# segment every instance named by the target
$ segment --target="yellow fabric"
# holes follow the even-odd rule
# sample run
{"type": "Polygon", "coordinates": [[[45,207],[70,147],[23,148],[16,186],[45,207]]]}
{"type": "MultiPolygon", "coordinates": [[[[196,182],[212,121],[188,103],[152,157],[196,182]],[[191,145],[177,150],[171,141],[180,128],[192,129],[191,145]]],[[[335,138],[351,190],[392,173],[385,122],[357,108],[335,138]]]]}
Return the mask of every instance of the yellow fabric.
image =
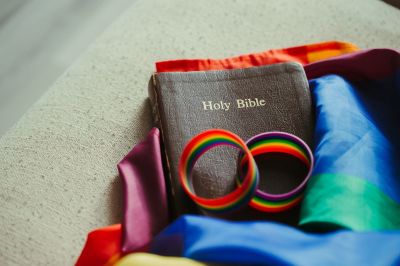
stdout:
{"type": "Polygon", "coordinates": [[[158,265],[163,266],[204,266],[211,265],[200,262],[195,261],[187,258],[175,257],[168,257],[162,256],[146,253],[136,253],[127,255],[120,259],[114,266],[154,266],[158,265]]]}
{"type": "Polygon", "coordinates": [[[309,64],[310,63],[327,59],[336,56],[343,55],[349,53],[358,51],[359,49],[358,47],[351,43],[345,42],[336,42],[337,47],[323,47],[326,49],[315,49],[312,51],[308,51],[307,56],[309,64]]]}

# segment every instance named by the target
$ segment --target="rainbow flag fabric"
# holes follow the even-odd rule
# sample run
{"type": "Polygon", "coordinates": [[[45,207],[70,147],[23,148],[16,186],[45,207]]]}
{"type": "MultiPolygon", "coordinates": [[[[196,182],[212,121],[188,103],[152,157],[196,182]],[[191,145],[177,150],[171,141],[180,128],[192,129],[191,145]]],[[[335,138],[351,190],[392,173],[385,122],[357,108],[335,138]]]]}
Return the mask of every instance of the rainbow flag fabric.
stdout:
{"type": "Polygon", "coordinates": [[[305,66],[315,106],[316,121],[315,134],[315,167],[303,201],[300,224],[303,228],[313,230],[328,230],[340,228],[355,230],[383,230],[400,229],[400,107],[400,52],[388,49],[372,49],[330,59],[305,66]]]}
{"type": "MultiPolygon", "coordinates": [[[[157,204],[167,206],[164,189],[159,189],[158,202],[131,205],[122,224],[99,229],[91,233],[76,265],[117,265],[136,266],[141,259],[162,261],[179,265],[196,265],[196,261],[215,264],[238,265],[400,265],[400,107],[400,52],[388,49],[376,49],[357,52],[357,48],[351,44],[339,42],[330,42],[298,47],[272,50],[261,53],[219,60],[209,59],[175,60],[156,63],[157,71],[201,71],[249,67],[288,61],[296,61],[303,64],[308,78],[313,98],[316,117],[314,158],[315,167],[303,201],[299,227],[295,228],[267,221],[231,222],[206,217],[192,216],[183,216],[168,226],[168,211],[165,207],[160,220],[156,222],[157,214],[150,206],[157,204]],[[139,251],[152,253],[160,256],[140,253],[137,257],[124,256],[139,251]],[[145,216],[145,224],[134,217],[145,216]],[[181,260],[175,257],[185,257],[189,260],[181,260]],[[138,232],[146,237],[139,237],[138,232]]],[[[125,200],[137,203],[143,200],[140,193],[133,193],[132,184],[141,191],[149,191],[164,178],[162,172],[155,172],[145,177],[146,168],[134,158],[145,155],[147,150],[155,151],[155,155],[147,158],[159,157],[159,138],[157,134],[149,134],[148,138],[135,149],[124,159],[120,172],[125,184],[125,200]]],[[[160,161],[155,161],[153,165],[159,167],[160,161]]]]}

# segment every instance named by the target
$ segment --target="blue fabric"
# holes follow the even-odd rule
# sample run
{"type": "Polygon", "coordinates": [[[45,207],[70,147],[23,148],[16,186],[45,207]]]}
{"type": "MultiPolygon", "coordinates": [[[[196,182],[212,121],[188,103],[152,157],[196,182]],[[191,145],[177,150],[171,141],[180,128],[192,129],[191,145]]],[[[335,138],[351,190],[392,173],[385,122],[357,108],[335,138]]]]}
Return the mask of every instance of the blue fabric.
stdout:
{"type": "Polygon", "coordinates": [[[377,230],[400,229],[400,81],[400,54],[396,51],[388,49],[373,49],[314,63],[305,67],[312,93],[316,116],[315,141],[315,164],[313,174],[307,187],[301,210],[300,225],[309,230],[331,230],[335,228],[345,228],[355,230],[377,230]]]}
{"type": "Polygon", "coordinates": [[[289,226],[268,222],[230,222],[207,217],[193,216],[182,216],[161,233],[153,242],[151,252],[159,255],[182,256],[201,261],[234,265],[326,265],[400,265],[400,231],[376,232],[363,232],[341,231],[325,234],[308,234],[289,226]]]}
{"type": "Polygon", "coordinates": [[[400,71],[380,80],[369,80],[365,82],[358,82],[350,81],[338,75],[328,75],[309,81],[315,105],[317,119],[315,131],[315,166],[313,175],[326,174],[326,173],[352,176],[363,179],[373,184],[395,201],[400,203],[400,136],[400,84],[395,81],[400,79],[400,71]]]}

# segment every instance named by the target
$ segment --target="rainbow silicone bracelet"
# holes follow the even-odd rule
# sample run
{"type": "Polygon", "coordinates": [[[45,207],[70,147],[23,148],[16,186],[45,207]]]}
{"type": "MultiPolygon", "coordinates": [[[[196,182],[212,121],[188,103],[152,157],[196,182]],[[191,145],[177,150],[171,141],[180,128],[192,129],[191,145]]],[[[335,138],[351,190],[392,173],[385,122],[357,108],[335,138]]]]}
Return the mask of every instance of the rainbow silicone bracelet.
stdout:
{"type": "Polygon", "coordinates": [[[235,210],[247,204],[252,198],[258,186],[259,178],[258,168],[250,151],[242,139],[234,133],[220,129],[211,129],[200,133],[189,141],[184,149],[179,162],[179,170],[180,182],[184,190],[194,202],[204,209],[210,212],[226,212],[235,210]],[[237,188],[232,192],[219,198],[212,198],[212,199],[200,197],[195,194],[192,183],[192,171],[196,162],[204,153],[213,148],[220,145],[232,146],[240,149],[241,153],[246,155],[247,170],[245,175],[241,175],[241,181],[237,188]]]}
{"type": "MultiPolygon", "coordinates": [[[[308,169],[307,173],[302,182],[295,188],[287,193],[279,194],[271,194],[257,189],[254,198],[252,198],[249,204],[251,207],[264,212],[280,212],[291,208],[299,203],[303,196],[303,191],[309,178],[310,178],[314,162],[313,156],[311,150],[305,142],[296,136],[285,132],[267,132],[254,136],[245,143],[249,148],[253,157],[267,153],[284,153],[295,157],[304,163],[308,169]]],[[[241,152],[239,155],[239,172],[237,180],[239,186],[242,182],[242,170],[248,159],[248,155],[241,152]]]]}

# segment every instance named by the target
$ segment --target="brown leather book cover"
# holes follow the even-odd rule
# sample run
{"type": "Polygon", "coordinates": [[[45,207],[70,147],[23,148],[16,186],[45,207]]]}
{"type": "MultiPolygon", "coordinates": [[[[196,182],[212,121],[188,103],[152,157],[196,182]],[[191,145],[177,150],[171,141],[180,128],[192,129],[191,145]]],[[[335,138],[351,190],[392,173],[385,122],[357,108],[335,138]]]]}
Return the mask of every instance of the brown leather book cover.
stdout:
{"type": "MultiPolygon", "coordinates": [[[[186,213],[195,213],[199,211],[192,201],[185,194],[179,183],[178,170],[178,162],[185,144],[195,135],[207,129],[220,128],[229,130],[237,134],[245,141],[256,134],[268,131],[283,131],[295,134],[311,145],[313,126],[313,119],[311,107],[311,98],[307,79],[301,65],[296,63],[282,63],[274,65],[242,69],[213,71],[159,73],[154,74],[149,84],[149,94],[156,123],[161,130],[165,153],[165,163],[168,169],[168,180],[175,215],[186,213]]],[[[200,158],[193,171],[193,185],[197,194],[206,197],[215,197],[224,195],[233,190],[235,186],[236,164],[238,151],[233,148],[221,146],[208,152],[200,158]]],[[[282,193],[297,185],[296,180],[279,172],[278,178],[270,178],[266,181],[261,177],[260,187],[271,193],[282,193]]],[[[276,167],[266,167],[268,177],[286,166],[284,164],[279,166],[280,158],[272,158],[269,163],[276,167]]]]}

